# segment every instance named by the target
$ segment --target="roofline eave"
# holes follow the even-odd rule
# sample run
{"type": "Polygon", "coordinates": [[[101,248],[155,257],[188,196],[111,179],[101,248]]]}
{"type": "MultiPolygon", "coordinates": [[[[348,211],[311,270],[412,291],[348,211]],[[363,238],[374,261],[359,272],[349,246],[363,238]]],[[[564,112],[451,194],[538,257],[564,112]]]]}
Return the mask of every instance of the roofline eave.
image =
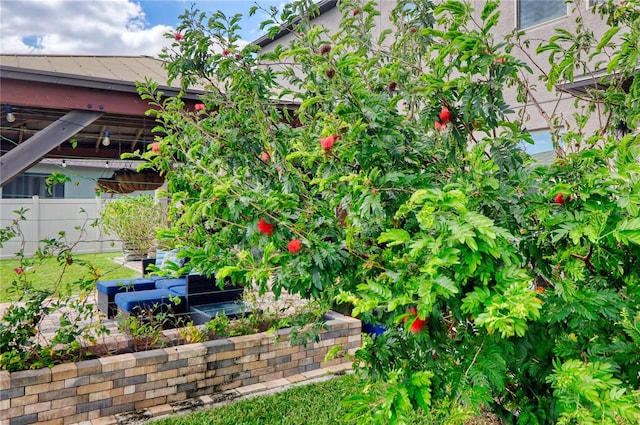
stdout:
{"type": "MultiPolygon", "coordinates": [[[[0,65],[0,78],[43,83],[104,90],[137,93],[136,82],[130,82],[103,78],[91,77],[84,78],[71,74],[64,74],[48,71],[41,71],[9,66],[0,65]]],[[[157,88],[167,96],[176,96],[181,92],[183,93],[182,97],[188,99],[199,100],[199,96],[206,94],[206,90],[192,89],[183,92],[180,88],[159,84],[157,88]]]]}
{"type": "MultiPolygon", "coordinates": [[[[281,27],[280,31],[273,37],[270,37],[266,34],[253,41],[252,44],[259,46],[263,48],[275,41],[283,37],[287,34],[289,34],[292,29],[292,26],[300,21],[299,17],[294,20],[292,25],[286,25],[281,27]]],[[[319,14],[315,18],[334,8],[337,4],[337,0],[320,0],[318,3],[319,10],[319,14]]]]}

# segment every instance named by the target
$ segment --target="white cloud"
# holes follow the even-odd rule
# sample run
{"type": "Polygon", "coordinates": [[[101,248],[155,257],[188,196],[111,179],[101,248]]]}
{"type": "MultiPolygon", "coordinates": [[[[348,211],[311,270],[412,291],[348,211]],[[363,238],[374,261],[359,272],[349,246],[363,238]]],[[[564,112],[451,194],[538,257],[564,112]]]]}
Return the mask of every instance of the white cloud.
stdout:
{"type": "Polygon", "coordinates": [[[144,12],[139,4],[131,0],[86,0],[82,1],[62,0],[1,0],[0,5],[0,54],[20,53],[43,54],[70,54],[157,55],[163,47],[169,45],[171,41],[164,38],[164,33],[173,31],[170,26],[160,25],[150,27],[145,18],[144,12]]]}

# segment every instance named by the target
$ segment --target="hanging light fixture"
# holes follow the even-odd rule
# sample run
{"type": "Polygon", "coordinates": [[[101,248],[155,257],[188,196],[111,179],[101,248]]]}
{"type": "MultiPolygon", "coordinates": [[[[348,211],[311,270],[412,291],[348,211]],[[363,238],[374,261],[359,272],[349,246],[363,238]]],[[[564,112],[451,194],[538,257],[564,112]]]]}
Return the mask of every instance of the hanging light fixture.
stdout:
{"type": "Polygon", "coordinates": [[[110,139],[110,132],[109,130],[105,130],[103,135],[102,144],[104,147],[109,146],[111,142],[110,139]]]}
{"type": "Polygon", "coordinates": [[[16,118],[13,112],[12,106],[11,105],[7,105],[5,106],[6,118],[9,123],[11,123],[15,122],[16,118]]]}

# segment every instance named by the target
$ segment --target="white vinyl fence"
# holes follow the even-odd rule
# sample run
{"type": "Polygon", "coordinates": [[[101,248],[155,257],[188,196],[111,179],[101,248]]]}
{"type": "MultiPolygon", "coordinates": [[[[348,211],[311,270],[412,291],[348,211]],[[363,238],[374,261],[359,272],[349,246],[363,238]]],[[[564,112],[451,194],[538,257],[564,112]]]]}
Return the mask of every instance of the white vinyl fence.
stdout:
{"type": "Polygon", "coordinates": [[[100,209],[107,199],[98,198],[84,199],[45,199],[35,196],[30,199],[0,199],[0,229],[11,225],[14,220],[18,220],[18,215],[12,212],[23,208],[28,210],[24,215],[26,220],[18,222],[22,234],[4,243],[0,250],[0,259],[16,258],[16,254],[24,244],[25,255],[29,256],[36,252],[43,239],[58,239],[60,232],[65,232],[64,240],[69,244],[75,244],[74,253],[92,253],[121,251],[121,244],[115,236],[105,234],[96,223],[100,209]]]}

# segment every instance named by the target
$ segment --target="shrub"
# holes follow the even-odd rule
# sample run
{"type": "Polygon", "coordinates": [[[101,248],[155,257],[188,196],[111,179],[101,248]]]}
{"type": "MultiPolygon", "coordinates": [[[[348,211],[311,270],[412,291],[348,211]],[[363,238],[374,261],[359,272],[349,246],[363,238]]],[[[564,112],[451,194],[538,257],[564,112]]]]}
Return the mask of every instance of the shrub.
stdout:
{"type": "Polygon", "coordinates": [[[141,154],[166,175],[176,221],[169,237],[187,246],[193,267],[279,292],[283,289],[309,297],[350,303],[356,316],[375,317],[390,330],[367,340],[356,356],[363,374],[389,383],[384,393],[360,395],[361,423],[384,422],[401,423],[412,409],[435,410],[455,423],[470,412],[488,409],[514,423],[572,423],[634,421],[639,416],[638,338],[640,207],[640,139],[636,133],[616,139],[614,129],[621,121],[635,129],[640,116],[640,81],[636,77],[640,5],[634,0],[619,8],[609,1],[598,7],[612,27],[594,48],[593,33],[578,20],[576,34],[561,30],[538,49],[537,61],[548,53],[552,71],[542,77],[551,89],[562,79],[572,80],[575,65],[589,71],[586,55],[603,53],[611,80],[580,101],[586,106],[575,127],[560,129],[560,116],[548,116],[559,156],[551,166],[536,165],[520,146],[533,140],[523,125],[526,117],[513,113],[503,96],[504,87],[514,86],[521,100],[540,105],[526,75],[532,70],[511,53],[529,44],[520,32],[497,44],[491,36],[499,17],[499,1],[485,1],[478,14],[462,2],[399,1],[390,18],[394,26],[375,40],[371,36],[380,14],[374,2],[340,1],[342,20],[335,35],[311,21],[318,7],[309,1],[294,1],[264,24],[271,35],[290,28],[290,43],[262,53],[255,45],[240,46],[237,16],[228,17],[219,12],[209,17],[194,9],[185,13],[177,30],[185,36],[164,53],[170,75],[186,84],[202,82],[212,88],[195,111],[187,111],[181,97],[164,99],[153,81],[140,86],[140,94],[155,105],[162,149],[141,154]],[[598,130],[588,135],[586,124],[599,108],[604,117],[598,130]]]}
{"type": "Polygon", "coordinates": [[[167,227],[167,216],[166,207],[149,195],[127,196],[111,200],[105,204],[100,212],[100,223],[107,234],[112,233],[122,240],[125,253],[129,259],[136,259],[145,258],[149,252],[157,249],[157,239],[156,234],[159,230],[167,227]]]}

